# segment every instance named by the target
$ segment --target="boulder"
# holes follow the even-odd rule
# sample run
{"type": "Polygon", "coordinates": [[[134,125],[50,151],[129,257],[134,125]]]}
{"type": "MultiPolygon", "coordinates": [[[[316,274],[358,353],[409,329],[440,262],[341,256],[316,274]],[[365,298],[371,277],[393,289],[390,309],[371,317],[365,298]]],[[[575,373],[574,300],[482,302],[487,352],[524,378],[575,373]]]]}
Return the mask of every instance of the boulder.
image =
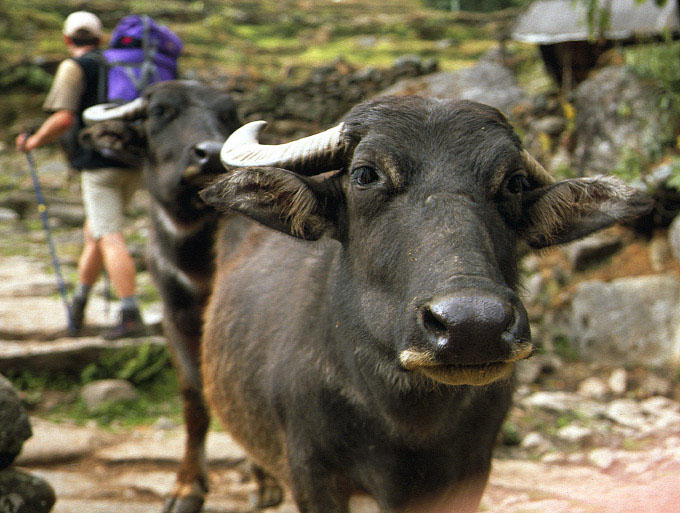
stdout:
{"type": "Polygon", "coordinates": [[[609,283],[590,281],[579,284],[572,299],[569,326],[575,347],[581,356],[592,361],[616,365],[664,365],[680,358],[680,281],[671,275],[661,275],[618,279],[609,283]]]}
{"type": "Polygon", "coordinates": [[[593,265],[600,263],[605,259],[618,251],[622,247],[622,242],[621,238],[615,235],[604,233],[597,233],[573,242],[564,246],[563,250],[569,261],[573,270],[578,271],[582,271],[593,265]]]}
{"type": "Polygon", "coordinates": [[[137,393],[133,385],[128,381],[121,379],[105,379],[92,382],[84,386],[81,390],[80,395],[90,410],[96,410],[109,402],[113,402],[127,400],[132,400],[137,397],[137,393]]]}
{"type": "Polygon", "coordinates": [[[483,60],[474,66],[459,70],[434,73],[420,77],[406,79],[385,90],[381,94],[386,95],[391,94],[400,95],[415,94],[439,98],[460,99],[475,101],[490,105],[502,111],[507,115],[511,115],[516,107],[527,100],[525,94],[517,84],[515,77],[508,68],[499,63],[488,60],[483,60]]]}
{"type": "Polygon", "coordinates": [[[43,479],[15,469],[0,470],[0,513],[46,513],[50,511],[56,500],[54,489],[43,479]]]}
{"type": "Polygon", "coordinates": [[[611,172],[624,157],[631,156],[649,160],[667,143],[673,141],[677,121],[670,109],[660,110],[664,93],[661,88],[640,77],[626,66],[613,66],[602,69],[580,84],[573,93],[573,104],[576,114],[574,161],[577,168],[582,174],[588,175],[611,172]]]}
{"type": "Polygon", "coordinates": [[[680,216],[676,216],[669,226],[668,233],[668,239],[670,247],[671,252],[676,259],[680,261],[680,216]]]}
{"type": "Polygon", "coordinates": [[[20,402],[18,395],[14,390],[11,383],[4,376],[0,375],[0,471],[12,464],[14,460],[21,451],[24,441],[31,437],[32,433],[29,419],[20,402]]]}

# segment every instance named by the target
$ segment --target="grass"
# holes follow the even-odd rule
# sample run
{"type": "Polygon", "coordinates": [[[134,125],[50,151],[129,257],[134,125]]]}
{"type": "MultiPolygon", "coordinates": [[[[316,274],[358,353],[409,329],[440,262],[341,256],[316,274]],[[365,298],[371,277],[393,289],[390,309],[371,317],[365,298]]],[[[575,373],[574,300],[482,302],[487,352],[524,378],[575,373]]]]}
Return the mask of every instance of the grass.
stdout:
{"type": "Polygon", "coordinates": [[[58,394],[64,398],[55,406],[47,411],[38,411],[43,416],[54,421],[70,420],[80,424],[95,420],[100,426],[112,426],[131,427],[154,423],[160,416],[181,422],[181,406],[177,376],[171,366],[167,349],[163,346],[146,344],[141,346],[105,351],[98,360],[77,373],[46,371],[10,371],[5,374],[17,390],[21,391],[25,402],[29,408],[40,410],[44,396],[58,394]],[[135,386],[138,393],[137,399],[105,403],[95,410],[90,410],[78,394],[80,387],[95,380],[112,378],[129,380],[135,386]]]}
{"type": "MultiPolygon", "coordinates": [[[[293,66],[307,71],[341,58],[355,67],[387,67],[405,53],[438,60],[441,70],[451,70],[474,64],[476,59],[496,44],[498,29],[495,23],[469,23],[458,21],[454,13],[426,8],[420,0],[386,0],[376,3],[359,0],[330,1],[324,0],[268,0],[223,2],[219,0],[152,2],[148,0],[94,0],[87,3],[87,9],[99,14],[108,34],[122,16],[133,12],[148,14],[175,30],[185,43],[185,49],[180,61],[180,70],[202,78],[215,79],[215,75],[239,75],[245,71],[276,83],[282,81],[282,71],[293,66]]],[[[5,0],[0,8],[0,29],[5,27],[6,37],[0,37],[0,89],[5,100],[0,108],[0,122],[15,127],[33,117],[43,118],[40,106],[51,80],[51,74],[28,62],[37,57],[54,66],[67,55],[61,39],[61,25],[68,12],[83,8],[83,4],[76,0],[5,0]]],[[[304,71],[292,78],[305,79],[304,71]]]]}
{"type": "Polygon", "coordinates": [[[107,402],[94,410],[90,410],[82,399],[78,397],[73,403],[61,404],[49,412],[46,416],[49,420],[56,421],[71,420],[81,425],[93,420],[100,426],[109,427],[114,425],[125,428],[152,424],[162,417],[166,417],[178,423],[182,423],[182,415],[180,398],[176,375],[172,369],[166,369],[152,382],[139,389],[137,399],[107,402]]]}

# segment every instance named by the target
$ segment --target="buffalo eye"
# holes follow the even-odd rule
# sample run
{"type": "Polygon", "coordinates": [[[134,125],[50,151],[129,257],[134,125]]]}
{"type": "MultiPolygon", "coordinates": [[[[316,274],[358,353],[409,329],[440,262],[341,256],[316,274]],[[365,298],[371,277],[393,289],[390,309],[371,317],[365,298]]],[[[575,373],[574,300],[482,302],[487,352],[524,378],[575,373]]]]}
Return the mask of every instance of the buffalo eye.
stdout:
{"type": "Polygon", "coordinates": [[[163,118],[172,117],[174,110],[172,106],[164,104],[156,104],[149,109],[149,113],[150,117],[159,118],[163,118]]]}
{"type": "Polygon", "coordinates": [[[524,174],[516,173],[509,177],[506,183],[506,188],[507,192],[513,195],[519,194],[530,189],[530,184],[527,178],[524,174]]]}
{"type": "Polygon", "coordinates": [[[354,181],[358,186],[362,187],[367,186],[371,184],[380,180],[380,176],[374,168],[369,166],[359,166],[353,170],[351,174],[354,181]]]}

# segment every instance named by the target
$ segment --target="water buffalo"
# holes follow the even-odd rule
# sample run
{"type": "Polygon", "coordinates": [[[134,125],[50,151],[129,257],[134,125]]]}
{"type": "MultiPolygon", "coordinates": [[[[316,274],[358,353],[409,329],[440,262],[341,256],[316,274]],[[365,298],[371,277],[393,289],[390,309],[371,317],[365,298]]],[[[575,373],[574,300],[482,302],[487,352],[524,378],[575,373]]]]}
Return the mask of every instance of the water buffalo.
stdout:
{"type": "Polygon", "coordinates": [[[512,400],[514,363],[533,353],[527,315],[517,294],[519,244],[540,248],[572,240],[648,210],[648,199],[611,176],[556,181],[523,149],[509,122],[497,110],[479,103],[410,97],[384,97],[356,106],[342,124],[321,134],[283,145],[260,145],[257,140],[262,124],[248,124],[234,133],[221,152],[229,171],[200,193],[207,203],[225,211],[224,236],[217,240],[217,275],[205,317],[202,366],[206,398],[228,431],[248,450],[265,485],[260,494],[274,503],[281,497],[276,482],[289,487],[301,513],[345,513],[353,495],[370,495],[383,512],[472,512],[477,508],[488,477],[494,441],[512,400]],[[243,239],[235,242],[228,229],[235,211],[256,221],[243,239]]]}
{"type": "Polygon", "coordinates": [[[204,456],[204,442],[209,423],[209,416],[203,398],[199,361],[199,351],[203,311],[211,288],[214,269],[213,245],[218,222],[217,212],[201,201],[197,193],[207,180],[224,171],[219,159],[219,151],[227,136],[240,126],[235,104],[227,94],[197,82],[172,81],[159,83],[148,88],[142,98],[121,106],[96,106],[85,112],[86,121],[94,124],[81,133],[82,142],[125,159],[143,161],[145,184],[151,199],[149,207],[151,222],[147,251],[150,271],[162,298],[164,310],[163,325],[174,364],[179,376],[187,434],[184,457],[179,468],[176,487],[164,507],[165,513],[194,513],[200,510],[208,487],[204,456]]]}

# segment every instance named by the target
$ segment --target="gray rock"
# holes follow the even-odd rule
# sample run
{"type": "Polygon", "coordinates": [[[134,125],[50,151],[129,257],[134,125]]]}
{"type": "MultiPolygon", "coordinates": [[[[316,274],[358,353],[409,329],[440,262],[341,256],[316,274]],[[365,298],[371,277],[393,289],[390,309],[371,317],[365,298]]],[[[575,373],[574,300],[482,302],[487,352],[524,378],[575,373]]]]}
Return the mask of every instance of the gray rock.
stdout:
{"type": "Polygon", "coordinates": [[[610,391],[606,383],[601,379],[597,377],[591,377],[582,381],[578,386],[578,394],[589,399],[600,400],[604,399],[610,391]]]}
{"type": "Polygon", "coordinates": [[[674,412],[680,412],[680,404],[668,398],[659,396],[655,397],[652,397],[641,402],[640,407],[643,412],[649,415],[658,416],[667,411],[674,412]]]}
{"type": "Polygon", "coordinates": [[[556,436],[563,440],[572,443],[583,443],[591,439],[593,435],[593,431],[589,428],[573,424],[559,429],[556,436]]]}
{"type": "Polygon", "coordinates": [[[48,274],[46,268],[48,262],[39,262],[34,260],[28,259],[24,256],[9,256],[3,257],[0,261],[0,298],[11,298],[37,296],[47,296],[52,295],[58,292],[58,287],[54,275],[48,274]]]}
{"type": "Polygon", "coordinates": [[[676,216],[671,223],[668,230],[668,238],[671,251],[674,257],[678,260],[680,260],[680,216],[676,216]]]}
{"type": "Polygon", "coordinates": [[[593,450],[589,452],[588,457],[588,461],[592,464],[598,468],[602,470],[606,470],[610,468],[614,464],[616,460],[616,456],[615,452],[610,449],[606,448],[599,448],[593,450]]]}
{"type": "Polygon", "coordinates": [[[5,468],[12,464],[12,463],[20,452],[25,441],[32,436],[32,432],[28,416],[22,406],[20,400],[11,383],[4,376],[0,375],[0,470],[5,468]]]}
{"type": "Polygon", "coordinates": [[[80,371],[88,364],[94,361],[106,351],[113,351],[147,343],[161,345],[165,345],[165,338],[158,336],[130,339],[109,341],[99,337],[62,338],[50,341],[16,341],[4,340],[0,346],[0,372],[7,369],[20,368],[34,370],[63,370],[80,371]]]}
{"type": "Polygon", "coordinates": [[[671,394],[673,386],[670,380],[656,376],[652,374],[650,374],[645,377],[640,385],[640,389],[639,390],[642,395],[646,397],[659,396],[666,396],[671,394]]]}
{"type": "Polygon", "coordinates": [[[573,103],[576,112],[575,147],[574,154],[576,166],[585,174],[609,173],[615,168],[626,151],[641,155],[643,159],[651,157],[653,152],[666,142],[672,141],[674,136],[674,127],[678,125],[674,114],[668,109],[661,112],[659,105],[663,94],[661,88],[651,87],[649,81],[641,78],[625,66],[603,68],[579,85],[573,93],[573,103]],[[665,121],[660,122],[661,115],[665,121]]]}
{"type": "Polygon", "coordinates": [[[541,409],[558,413],[563,413],[575,410],[583,399],[574,394],[563,392],[535,392],[535,393],[523,399],[522,404],[529,407],[541,409]]]}
{"type": "Polygon", "coordinates": [[[515,107],[526,101],[526,97],[510,70],[502,65],[487,61],[481,61],[475,66],[451,72],[439,72],[415,78],[402,80],[393,86],[383,91],[380,95],[397,94],[395,95],[414,94],[443,98],[463,99],[480,102],[490,105],[502,111],[507,115],[511,115],[515,107]]]}
{"type": "Polygon", "coordinates": [[[24,444],[24,448],[15,462],[19,465],[52,464],[57,462],[70,461],[89,455],[104,444],[109,443],[109,435],[97,429],[73,426],[63,423],[59,424],[45,421],[37,418],[31,418],[34,436],[24,444]]]}
{"type": "Polygon", "coordinates": [[[50,219],[57,219],[63,224],[73,227],[78,227],[82,226],[85,220],[85,215],[83,207],[79,205],[73,205],[61,203],[49,205],[48,207],[50,219]]]}
{"type": "MultiPolygon", "coordinates": [[[[100,459],[110,463],[135,463],[148,462],[165,463],[170,462],[177,463],[182,459],[184,448],[184,434],[182,430],[169,432],[163,432],[157,431],[149,436],[143,435],[124,443],[107,447],[97,451],[96,456],[100,459]]],[[[218,463],[235,465],[245,460],[246,455],[244,451],[227,433],[219,432],[210,432],[207,437],[206,446],[206,458],[208,463],[218,463]]]]}
{"type": "Polygon", "coordinates": [[[544,452],[550,449],[551,445],[549,441],[541,434],[537,432],[531,432],[526,435],[522,440],[520,444],[521,447],[528,450],[544,452]]]}
{"type": "Polygon", "coordinates": [[[160,505],[152,508],[147,500],[139,501],[134,501],[129,499],[123,500],[109,500],[97,499],[93,500],[76,498],[72,499],[69,498],[65,499],[60,498],[55,507],[52,513],[110,513],[114,512],[137,513],[146,513],[160,509],[160,505]]]}
{"type": "Polygon", "coordinates": [[[598,263],[617,252],[621,248],[622,242],[620,238],[613,235],[598,233],[579,240],[569,244],[564,247],[565,253],[573,269],[577,271],[582,271],[593,265],[598,263]]]}
{"type": "Polygon", "coordinates": [[[669,275],[617,279],[609,283],[592,281],[579,284],[572,300],[569,326],[575,347],[582,357],[602,363],[618,365],[638,364],[649,365],[662,365],[680,356],[680,281],[669,275]]]}
{"type": "Polygon", "coordinates": [[[46,513],[50,511],[56,500],[55,492],[45,480],[16,469],[5,469],[0,472],[0,512],[5,513],[46,513]]]}
{"type": "Polygon", "coordinates": [[[627,391],[628,383],[628,375],[626,369],[617,369],[611,372],[608,382],[609,389],[617,396],[622,396],[627,391]]]}
{"type": "Polygon", "coordinates": [[[15,221],[21,218],[20,217],[19,213],[14,210],[7,208],[0,207],[0,221],[4,222],[11,221],[15,221]]]}
{"type": "Polygon", "coordinates": [[[101,488],[95,476],[78,472],[42,468],[31,470],[31,474],[41,478],[50,483],[60,501],[66,497],[80,496],[82,497],[91,494],[93,490],[100,490],[101,488]]]}
{"type": "Polygon", "coordinates": [[[529,305],[535,304],[539,301],[541,293],[543,290],[545,280],[540,273],[536,273],[523,280],[522,285],[522,296],[525,303],[529,305]]]}
{"type": "Polygon", "coordinates": [[[611,402],[608,406],[604,414],[606,418],[613,421],[622,426],[637,429],[643,429],[649,427],[640,405],[636,401],[627,399],[620,399],[611,402]]]}
{"type": "Polygon", "coordinates": [[[650,261],[653,270],[659,272],[664,270],[667,264],[671,261],[673,257],[670,244],[668,238],[657,235],[655,235],[648,244],[648,249],[650,261]]]}
{"type": "Polygon", "coordinates": [[[528,385],[534,383],[540,375],[542,371],[542,362],[534,358],[517,362],[515,375],[519,383],[528,385]]]}
{"type": "Polygon", "coordinates": [[[80,395],[90,410],[97,410],[107,403],[128,400],[135,400],[138,394],[136,390],[130,382],[120,379],[106,379],[92,382],[84,386],[80,391],[80,395]]]}
{"type": "Polygon", "coordinates": [[[564,129],[566,125],[566,120],[560,116],[547,116],[533,121],[530,126],[530,130],[536,133],[544,133],[553,136],[559,135],[564,129]]]}

